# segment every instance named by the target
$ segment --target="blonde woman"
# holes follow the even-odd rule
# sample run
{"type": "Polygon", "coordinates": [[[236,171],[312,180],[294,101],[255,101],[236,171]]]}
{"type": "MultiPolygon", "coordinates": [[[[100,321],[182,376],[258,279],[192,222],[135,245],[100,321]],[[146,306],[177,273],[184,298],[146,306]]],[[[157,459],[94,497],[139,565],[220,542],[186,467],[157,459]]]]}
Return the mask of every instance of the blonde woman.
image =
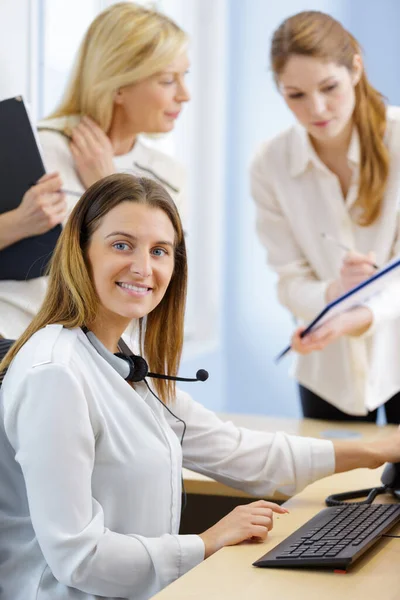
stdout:
{"type": "MultiPolygon", "coordinates": [[[[252,191],[257,207],[257,227],[261,240],[267,251],[269,265],[277,272],[279,301],[300,321],[308,322],[329,302],[375,273],[374,262],[383,265],[400,251],[398,203],[400,186],[400,109],[385,106],[380,93],[368,83],[358,42],[339,22],[322,12],[308,11],[293,16],[284,21],[274,34],[271,49],[272,69],[281,95],[299,123],[262,145],[252,165],[251,173],[252,191]],[[335,244],[323,238],[324,233],[354,251],[345,253],[335,244]]],[[[304,416],[317,418],[376,421],[377,407],[384,404],[388,422],[400,422],[400,311],[399,292],[392,288],[374,298],[365,305],[331,320],[309,336],[301,338],[302,326],[293,335],[292,348],[299,353],[295,373],[300,386],[300,395],[304,416]]]]}
{"type": "MultiPolygon", "coordinates": [[[[103,11],[91,24],[83,40],[69,84],[58,108],[39,127],[39,135],[44,154],[46,169],[51,174],[29,191],[31,202],[24,201],[17,215],[5,213],[3,225],[0,217],[0,248],[8,245],[7,241],[12,231],[24,238],[41,233],[66,219],[78,198],[74,195],[63,195],[58,192],[62,186],[79,194],[101,177],[120,171],[152,177],[168,190],[180,210],[184,212],[184,173],[182,167],[172,158],[148,145],[140,134],[144,133],[157,134],[171,131],[189,95],[185,83],[185,77],[189,64],[187,54],[187,36],[174,22],[160,13],[129,2],[121,2],[103,11]],[[27,217],[27,210],[35,211],[36,220],[27,217]]],[[[14,338],[21,334],[38,310],[44,297],[46,286],[46,278],[39,278],[28,281],[0,281],[0,336],[14,338]]]]}

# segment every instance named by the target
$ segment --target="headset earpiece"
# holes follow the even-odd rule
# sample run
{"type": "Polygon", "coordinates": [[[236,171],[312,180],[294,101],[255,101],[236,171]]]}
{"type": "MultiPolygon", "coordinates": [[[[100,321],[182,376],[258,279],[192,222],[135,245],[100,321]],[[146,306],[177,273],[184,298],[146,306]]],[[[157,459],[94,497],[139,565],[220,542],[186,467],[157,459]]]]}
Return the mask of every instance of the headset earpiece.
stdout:
{"type": "Polygon", "coordinates": [[[127,377],[125,377],[126,381],[133,382],[140,382],[147,376],[148,372],[148,366],[146,361],[143,357],[135,355],[131,355],[127,356],[125,353],[119,352],[114,355],[124,360],[128,363],[129,367],[129,373],[127,377]]]}

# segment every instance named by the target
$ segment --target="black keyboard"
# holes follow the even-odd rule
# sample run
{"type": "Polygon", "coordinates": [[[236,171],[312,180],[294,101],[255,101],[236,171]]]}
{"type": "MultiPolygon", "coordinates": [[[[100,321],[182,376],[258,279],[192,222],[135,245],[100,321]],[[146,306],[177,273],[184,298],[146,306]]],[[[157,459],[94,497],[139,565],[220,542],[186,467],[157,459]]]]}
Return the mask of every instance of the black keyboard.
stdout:
{"type": "Polygon", "coordinates": [[[400,504],[374,504],[368,505],[349,504],[340,506],[324,509],[274,548],[252,564],[259,567],[279,568],[288,567],[320,567],[346,570],[357,559],[384,534],[400,520],[400,504]]]}

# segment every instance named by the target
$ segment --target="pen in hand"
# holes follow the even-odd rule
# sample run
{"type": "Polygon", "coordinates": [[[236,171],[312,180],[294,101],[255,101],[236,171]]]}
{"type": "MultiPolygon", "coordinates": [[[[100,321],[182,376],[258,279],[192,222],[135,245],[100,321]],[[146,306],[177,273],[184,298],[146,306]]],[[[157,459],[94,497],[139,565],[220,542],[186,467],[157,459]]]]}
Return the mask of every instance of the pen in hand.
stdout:
{"type": "Polygon", "coordinates": [[[77,197],[81,197],[83,193],[76,191],[68,190],[63,188],[63,189],[60,190],[60,192],[65,194],[70,195],[77,197]]]}
{"type": "MultiPolygon", "coordinates": [[[[322,232],[321,231],[321,236],[322,238],[335,244],[342,249],[347,252],[351,252],[352,251],[349,247],[335,239],[334,237],[329,234],[322,232]]],[[[380,268],[376,263],[372,262],[370,263],[377,271],[380,268]]]]}

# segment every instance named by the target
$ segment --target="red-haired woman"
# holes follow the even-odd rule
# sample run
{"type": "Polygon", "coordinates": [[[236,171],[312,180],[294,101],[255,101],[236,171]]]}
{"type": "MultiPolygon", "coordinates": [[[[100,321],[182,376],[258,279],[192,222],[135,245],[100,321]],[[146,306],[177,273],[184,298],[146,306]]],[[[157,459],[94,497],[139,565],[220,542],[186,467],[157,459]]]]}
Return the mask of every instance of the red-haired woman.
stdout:
{"type": "MultiPolygon", "coordinates": [[[[260,147],[251,167],[252,193],[257,205],[257,230],[268,254],[269,265],[278,273],[278,298],[300,322],[310,321],[324,306],[374,273],[374,263],[383,264],[400,252],[398,202],[400,183],[400,108],[386,107],[381,94],[367,81],[359,44],[343,26],[329,15],[315,11],[306,11],[286,19],[274,33],[271,48],[271,62],[275,80],[284,100],[299,122],[260,147]],[[345,254],[328,237],[353,250],[345,254]]],[[[299,354],[294,374],[300,385],[300,395],[304,416],[317,418],[376,421],[377,407],[384,404],[388,421],[398,423],[400,419],[400,302],[395,284],[363,305],[331,320],[309,335],[301,338],[302,326],[292,336],[292,346],[299,354]]]]}

